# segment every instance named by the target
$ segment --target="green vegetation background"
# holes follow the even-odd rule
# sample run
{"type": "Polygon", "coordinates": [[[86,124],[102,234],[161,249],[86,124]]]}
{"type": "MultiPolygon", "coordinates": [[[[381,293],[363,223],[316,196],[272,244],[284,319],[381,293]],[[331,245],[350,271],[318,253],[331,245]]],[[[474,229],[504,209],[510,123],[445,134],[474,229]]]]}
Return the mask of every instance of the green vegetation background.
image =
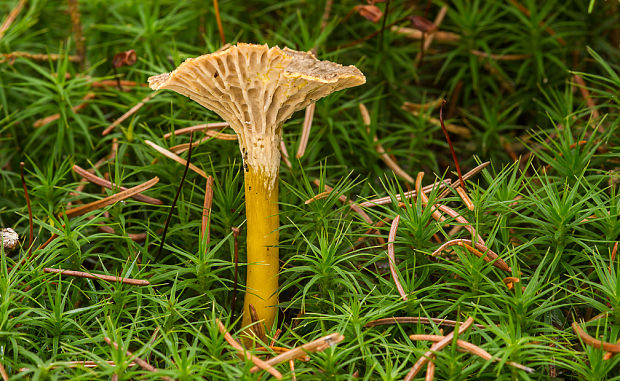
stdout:
{"type": "MultiPolygon", "coordinates": [[[[618,130],[620,13],[617,1],[403,1],[377,2],[376,7],[388,16],[375,22],[363,17],[355,6],[371,4],[352,1],[334,1],[323,29],[321,25],[327,1],[219,1],[226,42],[253,42],[305,50],[316,48],[318,58],[358,66],[367,77],[367,85],[335,94],[317,103],[309,145],[304,156],[281,168],[281,334],[276,345],[291,347],[337,331],[345,336],[343,343],[296,364],[297,379],[401,379],[431,344],[408,339],[411,333],[441,334],[436,325],[398,325],[364,328],[371,320],[397,316],[417,316],[460,320],[472,315],[485,329],[474,329],[462,337],[502,359],[495,363],[456,350],[455,344],[436,354],[437,379],[484,379],[620,379],[619,355],[605,361],[605,351],[583,343],[570,327],[575,320],[594,337],[614,344],[620,337],[620,264],[610,258],[620,235],[618,183],[620,155],[618,130]],[[442,177],[455,179],[453,163],[439,125],[436,101],[447,98],[446,121],[463,128],[451,135],[464,172],[487,160],[492,163],[466,186],[476,208],[470,212],[453,192],[440,202],[458,210],[514,271],[506,273],[456,247],[450,257],[428,258],[439,245],[433,235],[445,240],[470,237],[453,219],[439,225],[418,199],[401,209],[393,196],[413,187],[386,167],[376,149],[375,138],[410,176],[425,171],[424,186],[442,177]],[[402,301],[387,270],[386,248],[367,232],[370,225],[337,199],[341,194],[357,201],[390,194],[394,202],[366,210],[374,221],[389,221],[377,233],[386,240],[391,218],[402,216],[396,241],[397,271],[409,300],[402,301]],[[394,31],[394,24],[411,28],[423,17],[433,21],[444,5],[447,11],[438,30],[457,34],[458,41],[437,40],[421,55],[422,42],[394,31]],[[304,205],[304,201],[323,191],[323,183],[336,188],[327,198],[304,205]],[[362,121],[357,104],[366,104],[373,119],[368,131],[362,121]],[[431,105],[414,114],[402,108],[405,102],[431,105]],[[535,368],[534,375],[508,366],[506,360],[535,368]],[[521,279],[510,291],[501,280],[509,275],[521,279]]],[[[161,92],[105,137],[101,131],[152,92],[146,87],[95,87],[93,83],[114,78],[113,55],[134,48],[138,62],[116,70],[119,78],[144,85],[148,76],[170,71],[185,59],[214,51],[221,47],[212,1],[80,1],[79,8],[86,55],[83,64],[70,59],[77,54],[68,1],[28,1],[0,41],[0,227],[14,227],[25,243],[19,250],[2,254],[0,269],[0,362],[13,379],[157,379],[162,374],[177,379],[258,379],[225,342],[214,321],[219,316],[235,334],[242,298],[232,307],[234,242],[231,227],[242,227],[238,247],[244,248],[243,181],[237,144],[213,139],[194,150],[191,162],[215,177],[210,246],[198,239],[206,180],[189,172],[171,222],[163,255],[156,255],[164,223],[184,169],[143,143],[147,139],[165,147],[188,142],[187,135],[164,140],[163,133],[200,123],[220,121],[214,114],[172,92],[161,92]],[[95,173],[128,188],[158,175],[160,182],[145,193],[164,202],[160,207],[129,200],[71,220],[58,219],[69,203],[90,202],[116,192],[91,185],[74,194],[81,177],[70,171],[74,163],[86,169],[110,154],[114,139],[119,152],[95,173]],[[42,273],[45,266],[148,279],[154,286],[138,287],[42,273]],[[18,168],[23,160],[35,226],[33,255],[28,259],[28,216],[18,168]],[[127,348],[162,370],[155,374],[130,365],[127,348]],[[38,61],[11,53],[60,54],[58,59],[38,61]],[[73,360],[97,360],[98,368],[69,367],[73,360]],[[36,121],[58,113],[58,119],[35,128],[36,121]],[[110,337],[122,347],[116,351],[104,343],[103,336],[110,337]],[[129,233],[146,233],[145,242],[132,242],[129,233]],[[60,236],[42,250],[35,249],[53,234],[60,236]],[[82,109],[73,111],[91,91],[94,95],[82,109]],[[99,231],[100,223],[116,229],[114,234],[99,231]]],[[[293,158],[300,138],[303,112],[298,113],[284,126],[284,142],[293,158]]],[[[11,0],[0,3],[0,19],[22,2],[11,0]]],[[[239,295],[243,292],[244,252],[241,248],[239,295]]],[[[290,379],[293,372],[284,364],[278,368],[290,379]]]]}

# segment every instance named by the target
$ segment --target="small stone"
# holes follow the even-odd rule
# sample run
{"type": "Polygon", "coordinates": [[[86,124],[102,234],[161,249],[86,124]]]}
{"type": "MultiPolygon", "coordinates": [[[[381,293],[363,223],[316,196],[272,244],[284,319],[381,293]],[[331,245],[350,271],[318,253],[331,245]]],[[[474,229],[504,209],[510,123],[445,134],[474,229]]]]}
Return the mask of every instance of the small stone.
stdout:
{"type": "Polygon", "coordinates": [[[17,233],[13,229],[9,228],[0,229],[0,245],[6,250],[12,250],[18,245],[19,241],[19,237],[17,233]]]}

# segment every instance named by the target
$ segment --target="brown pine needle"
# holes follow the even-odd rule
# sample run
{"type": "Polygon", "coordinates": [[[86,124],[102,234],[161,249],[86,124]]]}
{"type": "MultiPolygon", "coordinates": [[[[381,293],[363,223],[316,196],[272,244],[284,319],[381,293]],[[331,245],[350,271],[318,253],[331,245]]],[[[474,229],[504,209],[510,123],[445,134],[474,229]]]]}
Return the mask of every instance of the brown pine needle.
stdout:
{"type": "MultiPolygon", "coordinates": [[[[125,187],[117,187],[116,184],[112,183],[109,181],[94,175],[82,168],[77,165],[73,165],[73,171],[87,180],[93,183],[101,186],[108,189],[113,189],[117,188],[125,192],[128,189],[125,187]]],[[[147,203],[157,205],[163,205],[163,202],[161,200],[147,196],[146,196],[139,193],[131,196],[133,199],[147,203]]]]}
{"type": "Polygon", "coordinates": [[[592,118],[599,119],[600,115],[596,107],[596,105],[590,94],[586,84],[582,77],[577,74],[573,74],[573,78],[577,84],[582,96],[584,99],[587,105],[592,111],[592,118]]]}
{"type": "Polygon", "coordinates": [[[601,348],[608,352],[616,353],[620,352],[620,344],[615,344],[602,341],[596,339],[587,334],[579,325],[576,321],[572,323],[572,327],[574,331],[582,340],[585,343],[596,348],[601,348]]]}
{"type": "Polygon", "coordinates": [[[482,258],[487,262],[492,262],[495,267],[508,272],[512,272],[512,269],[493,251],[485,245],[478,242],[474,243],[468,239],[455,239],[444,243],[430,255],[435,257],[447,248],[451,246],[460,246],[465,248],[472,253],[482,258]]]}
{"type": "Polygon", "coordinates": [[[435,366],[433,362],[431,361],[429,361],[427,365],[427,372],[426,374],[425,381],[433,381],[434,379],[435,370],[435,366]]]}
{"type": "Polygon", "coordinates": [[[611,265],[615,262],[616,254],[618,250],[619,241],[616,241],[610,255],[610,263],[608,267],[608,271],[611,275],[612,269],[611,265]]]}
{"type": "Polygon", "coordinates": [[[0,38],[1,40],[5,33],[17,17],[23,8],[26,3],[27,0],[20,0],[17,4],[10,12],[3,23],[0,27],[0,38]]]}
{"type": "Polygon", "coordinates": [[[109,134],[115,127],[119,125],[129,117],[139,110],[145,103],[149,101],[159,93],[155,92],[142,99],[141,101],[134,106],[119,118],[117,119],[111,124],[102,132],[102,136],[109,134]]]}
{"type": "Polygon", "coordinates": [[[23,188],[28,211],[29,225],[29,236],[28,253],[28,257],[30,257],[32,250],[32,246],[34,237],[33,222],[33,218],[30,199],[27,186],[24,175],[24,169],[25,163],[20,161],[20,175],[23,188]]]}
{"type": "Polygon", "coordinates": [[[216,123],[201,124],[189,127],[178,129],[168,133],[164,134],[165,139],[169,138],[173,135],[178,136],[178,135],[187,134],[191,132],[214,129],[222,129],[230,126],[227,122],[218,122],[216,123]]]}
{"type": "MultiPolygon", "coordinates": [[[[46,125],[56,120],[60,119],[61,116],[59,112],[55,114],[51,115],[44,118],[39,119],[33,123],[33,128],[38,128],[46,125]]],[[[78,105],[72,107],[72,112],[76,113],[87,106],[90,102],[87,102],[95,97],[95,93],[88,92],[82,99],[82,103],[78,105]]]]}
{"type": "MultiPolygon", "coordinates": [[[[340,195],[339,200],[344,203],[348,203],[351,209],[360,215],[368,224],[373,224],[372,219],[368,215],[361,207],[350,200],[344,195],[340,195]]],[[[333,188],[325,184],[324,189],[325,192],[332,192],[333,188]]],[[[317,179],[312,182],[317,186],[320,186],[320,181],[317,179]]]]}
{"type": "MultiPolygon", "coordinates": [[[[32,60],[41,61],[46,61],[50,60],[55,61],[60,60],[65,58],[65,56],[61,54],[42,54],[32,53],[20,51],[15,51],[15,52],[0,54],[0,63],[7,62],[11,63],[17,58],[27,58],[32,60]]],[[[76,56],[68,56],[67,59],[71,62],[80,62],[80,57],[76,56]]]]}
{"type": "Polygon", "coordinates": [[[408,300],[408,299],[404,290],[398,279],[398,275],[396,271],[395,254],[394,243],[400,219],[400,215],[396,215],[391,225],[388,238],[388,243],[387,250],[389,262],[390,271],[395,284],[399,293],[401,297],[404,301],[408,300]]]}
{"type": "Polygon", "coordinates": [[[456,190],[461,199],[466,206],[470,211],[474,211],[475,207],[473,203],[469,197],[466,192],[462,187],[457,187],[456,190]]]}
{"type": "Polygon", "coordinates": [[[226,40],[222,24],[220,15],[219,8],[218,0],[213,0],[213,6],[217,25],[220,38],[222,46],[226,45],[226,40]]]}
{"type": "MultiPolygon", "coordinates": [[[[313,341],[292,349],[266,361],[265,363],[271,366],[279,364],[279,363],[303,357],[307,355],[307,353],[319,352],[336,345],[345,339],[341,333],[333,333],[313,341]]],[[[259,370],[258,367],[254,367],[249,371],[253,373],[259,370]]]]}
{"type": "MultiPolygon", "coordinates": [[[[501,361],[501,359],[493,356],[483,349],[473,344],[458,338],[457,343],[458,347],[468,352],[478,356],[486,360],[491,361],[501,361]]],[[[438,342],[445,338],[445,336],[435,335],[410,335],[410,340],[425,340],[429,341],[438,342]]],[[[534,373],[534,369],[530,368],[514,362],[506,362],[506,364],[525,371],[529,373],[534,373]]]]}
{"type": "MultiPolygon", "coordinates": [[[[444,123],[446,130],[457,135],[462,136],[466,138],[471,138],[471,131],[466,127],[450,123],[444,123]]],[[[423,119],[432,124],[439,126],[441,126],[441,122],[440,119],[430,117],[423,113],[414,110],[408,109],[403,105],[402,108],[409,112],[413,115],[423,119]]]]}
{"type": "MultiPolygon", "coordinates": [[[[437,342],[431,346],[430,350],[425,353],[414,365],[404,379],[404,381],[412,381],[415,376],[429,360],[435,351],[439,351],[449,344],[453,340],[454,334],[454,331],[444,337],[441,341],[437,342]]],[[[462,334],[470,327],[474,320],[473,317],[469,317],[458,329],[458,333],[459,337],[462,334]]]]}
{"type": "MultiPolygon", "coordinates": [[[[195,142],[191,143],[192,148],[203,143],[208,141],[212,139],[225,140],[237,140],[238,138],[236,134],[227,134],[220,131],[208,131],[205,133],[207,136],[195,142]]],[[[181,144],[171,147],[170,146],[170,151],[178,155],[188,150],[190,146],[190,143],[181,144]]]]}
{"type": "Polygon", "coordinates": [[[46,273],[54,273],[63,275],[72,276],[83,278],[105,280],[103,281],[122,283],[126,284],[142,286],[146,286],[150,285],[150,281],[137,279],[113,276],[83,272],[79,271],[69,270],[50,268],[45,268],[42,270],[46,273]]]}
{"type": "Polygon", "coordinates": [[[292,168],[292,164],[289,159],[289,155],[284,142],[283,139],[281,139],[280,144],[281,158],[282,160],[288,168],[292,168]]]}
{"type": "MultiPolygon", "coordinates": [[[[413,178],[402,169],[395,160],[392,159],[387,153],[385,149],[379,142],[378,136],[374,135],[373,140],[375,144],[375,149],[377,153],[379,153],[380,157],[389,168],[393,170],[393,172],[402,178],[406,181],[412,184],[414,182],[413,178]]],[[[367,133],[370,134],[370,130],[371,120],[368,109],[366,107],[363,103],[359,103],[358,105],[363,122],[365,124],[367,133]]]]}
{"type": "Polygon", "coordinates": [[[310,134],[314,117],[316,103],[313,103],[305,109],[305,116],[304,120],[298,149],[296,154],[296,158],[301,158],[304,154],[306,149],[310,134]]]}
{"type": "MultiPolygon", "coordinates": [[[[392,26],[391,31],[409,38],[414,39],[421,39],[424,37],[424,33],[417,29],[405,27],[397,26],[392,26]]],[[[451,42],[460,40],[460,35],[451,32],[439,31],[435,31],[426,34],[429,35],[433,35],[436,41],[447,42],[451,42]]]]}
{"type": "Polygon", "coordinates": [[[126,199],[146,190],[153,186],[159,181],[159,177],[155,177],[144,183],[97,201],[74,208],[66,210],[65,213],[68,218],[71,218],[82,215],[87,213],[107,206],[126,199]]]}
{"type": "Polygon", "coordinates": [[[282,378],[282,374],[270,365],[264,361],[257,357],[253,355],[238,343],[228,332],[223,324],[218,317],[216,318],[216,322],[218,326],[219,330],[224,336],[225,340],[234,348],[236,349],[239,355],[247,359],[252,361],[257,367],[262,369],[268,372],[273,376],[280,380],[282,378]]]}
{"type": "MultiPolygon", "coordinates": [[[[110,360],[104,361],[80,360],[73,361],[63,362],[58,365],[52,365],[49,367],[53,369],[63,366],[70,368],[76,368],[81,367],[90,368],[94,368],[98,367],[101,363],[105,363],[111,366],[116,366],[115,362],[110,360]]],[[[127,367],[133,367],[138,363],[133,362],[127,363],[127,367]]],[[[27,371],[29,368],[20,368],[19,370],[20,372],[27,371]]]]}
{"type": "MultiPolygon", "coordinates": [[[[287,352],[291,350],[291,348],[280,347],[278,346],[271,345],[268,347],[258,347],[257,346],[256,351],[263,351],[267,352],[268,351],[272,351],[278,354],[286,353],[287,352]]],[[[305,362],[310,361],[310,357],[308,355],[297,358],[301,361],[305,362]]]]}
{"type": "Polygon", "coordinates": [[[82,30],[81,16],[79,11],[79,7],[78,0],[68,0],[68,5],[70,16],[72,23],[72,30],[76,47],[76,51],[77,55],[80,59],[83,66],[86,56],[85,38],[83,37],[82,30]]]}
{"type": "MultiPolygon", "coordinates": [[[[566,46],[566,41],[561,37],[556,35],[556,32],[550,27],[548,26],[544,29],[546,29],[547,33],[555,38],[562,46],[566,46]]],[[[517,1],[515,0],[510,0],[511,3],[516,7],[524,14],[528,17],[532,16],[531,15],[530,11],[524,6],[517,1]]],[[[542,19],[539,23],[540,26],[544,26],[546,22],[542,19]]]]}
{"type": "MultiPolygon", "coordinates": [[[[135,242],[142,242],[146,240],[146,233],[128,233],[127,236],[130,239],[135,242]]],[[[110,226],[103,225],[99,225],[98,228],[99,230],[109,234],[115,235],[117,234],[115,230],[115,229],[110,226]]]]}
{"type": "Polygon", "coordinates": [[[523,60],[531,57],[531,54],[492,54],[477,50],[472,50],[470,51],[473,55],[484,58],[489,58],[494,60],[503,61],[510,61],[523,60]]]}
{"type": "MultiPolygon", "coordinates": [[[[182,165],[187,165],[187,161],[170,151],[154,143],[149,140],[145,140],[144,142],[163,155],[173,160],[182,165]]],[[[189,163],[189,169],[200,175],[206,179],[209,176],[205,172],[200,169],[193,164],[189,163]]]]}
{"type": "MultiPolygon", "coordinates": [[[[420,61],[423,55],[429,48],[435,37],[436,33],[431,32],[426,34],[428,35],[424,38],[424,42],[422,50],[416,55],[415,62],[420,61]]],[[[436,31],[443,21],[447,12],[447,7],[443,6],[439,11],[433,23],[434,25],[434,30],[436,31]]]]}
{"type": "MultiPolygon", "coordinates": [[[[414,317],[391,317],[389,318],[384,318],[375,320],[365,324],[365,328],[375,327],[380,325],[403,324],[431,324],[431,322],[438,325],[443,325],[452,327],[456,326],[458,322],[453,320],[444,319],[436,318],[414,317]]],[[[476,327],[482,329],[487,328],[483,325],[479,324],[475,324],[476,327]]]]}
{"type": "Polygon", "coordinates": [[[303,203],[306,205],[307,205],[317,200],[327,198],[331,193],[331,191],[324,191],[308,199],[303,203]]]}
{"type": "Polygon", "coordinates": [[[213,177],[208,175],[206,183],[205,194],[203,205],[203,208],[201,224],[201,237],[203,240],[206,234],[206,245],[208,246],[210,242],[210,232],[209,223],[212,205],[213,195],[213,177]]]}
{"type": "MultiPolygon", "coordinates": [[[[143,369],[155,373],[159,371],[159,370],[137,356],[132,353],[131,351],[127,350],[126,352],[126,356],[133,358],[136,364],[137,364],[143,369]]],[[[104,341],[118,351],[119,345],[107,337],[104,337],[104,341]]],[[[162,380],[168,381],[172,381],[172,378],[165,376],[160,376],[162,380]]]]}
{"type": "MultiPolygon", "coordinates": [[[[388,204],[392,202],[392,198],[389,196],[387,196],[363,202],[359,204],[362,207],[370,207],[388,204]]],[[[436,187],[440,189],[448,186],[451,182],[451,180],[443,180],[429,185],[422,188],[423,193],[429,193],[436,187]]],[[[413,189],[412,191],[404,192],[403,195],[405,199],[409,199],[417,196],[417,191],[413,189]]],[[[402,201],[401,195],[397,194],[395,197],[396,201],[402,201]]]]}
{"type": "MultiPolygon", "coordinates": [[[[484,162],[474,168],[468,172],[464,175],[463,176],[463,181],[465,181],[472,177],[481,171],[485,168],[491,163],[489,162],[484,162]]],[[[450,192],[450,188],[446,188],[437,198],[439,200],[447,196],[450,192]]],[[[452,187],[453,189],[458,187],[461,186],[461,181],[462,180],[458,179],[453,183],[452,182],[452,187]]]]}
{"type": "Polygon", "coordinates": [[[9,377],[7,373],[5,368],[1,362],[0,363],[0,374],[1,376],[3,381],[8,381],[9,379],[9,377]]]}

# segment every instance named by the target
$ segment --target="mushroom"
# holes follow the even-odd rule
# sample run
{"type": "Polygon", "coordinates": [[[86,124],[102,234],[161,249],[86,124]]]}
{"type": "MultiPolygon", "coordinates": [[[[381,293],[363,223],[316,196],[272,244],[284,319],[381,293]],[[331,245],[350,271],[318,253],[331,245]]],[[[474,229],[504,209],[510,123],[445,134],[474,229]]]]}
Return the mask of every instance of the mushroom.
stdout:
{"type": "Polygon", "coordinates": [[[252,44],[239,43],[224,50],[186,60],[172,72],[151,77],[147,80],[153,90],[170,89],[190,98],[206,108],[216,112],[237,134],[244,167],[247,228],[247,279],[242,322],[245,327],[252,323],[249,311],[250,304],[269,329],[273,324],[277,313],[279,260],[278,178],[280,159],[279,147],[283,123],[291,117],[294,112],[302,109],[333,92],[366,83],[364,75],[354,66],[344,66],[328,61],[318,61],[312,53],[252,44]]]}

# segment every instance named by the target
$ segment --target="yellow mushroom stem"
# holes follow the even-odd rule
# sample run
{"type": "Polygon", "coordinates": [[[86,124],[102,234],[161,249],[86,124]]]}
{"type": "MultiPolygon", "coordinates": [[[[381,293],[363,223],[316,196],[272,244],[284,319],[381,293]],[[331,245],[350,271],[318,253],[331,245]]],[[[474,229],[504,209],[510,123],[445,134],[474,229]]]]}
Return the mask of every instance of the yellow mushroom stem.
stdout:
{"type": "Polygon", "coordinates": [[[257,324],[265,324],[268,330],[272,328],[277,312],[278,294],[279,251],[278,247],[279,240],[279,231],[278,182],[268,178],[261,170],[246,166],[245,179],[245,197],[247,225],[247,277],[242,324],[245,328],[252,323],[249,307],[250,303],[255,309],[261,321],[257,324]]]}

